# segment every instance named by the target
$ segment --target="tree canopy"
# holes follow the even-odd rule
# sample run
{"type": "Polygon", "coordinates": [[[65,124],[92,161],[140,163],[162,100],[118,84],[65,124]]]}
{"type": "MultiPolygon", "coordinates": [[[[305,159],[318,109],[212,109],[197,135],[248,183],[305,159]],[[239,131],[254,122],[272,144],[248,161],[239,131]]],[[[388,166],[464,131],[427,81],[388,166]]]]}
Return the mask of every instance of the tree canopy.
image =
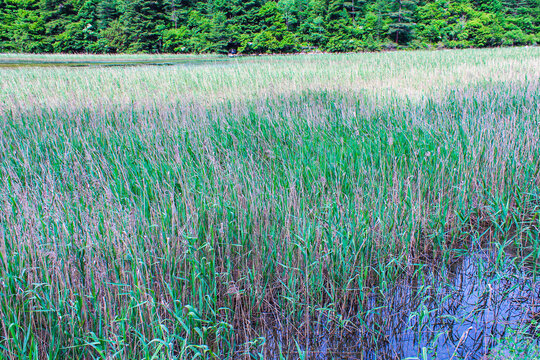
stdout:
{"type": "Polygon", "coordinates": [[[506,46],[536,44],[540,41],[540,0],[218,0],[0,0],[0,52],[15,52],[168,53],[226,53],[234,50],[240,53],[286,53],[316,50],[338,52],[407,48],[445,47],[450,48],[506,46]]]}

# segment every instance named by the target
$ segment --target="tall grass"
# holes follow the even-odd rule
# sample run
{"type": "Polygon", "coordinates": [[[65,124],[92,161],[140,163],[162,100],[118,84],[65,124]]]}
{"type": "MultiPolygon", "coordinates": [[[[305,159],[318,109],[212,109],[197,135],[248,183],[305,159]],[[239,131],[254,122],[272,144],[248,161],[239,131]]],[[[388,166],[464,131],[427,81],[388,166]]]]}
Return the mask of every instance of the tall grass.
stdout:
{"type": "Polygon", "coordinates": [[[0,351],[5,358],[89,358],[110,359],[233,358],[241,355],[264,356],[264,328],[269,315],[307,337],[318,319],[325,318],[325,326],[338,328],[374,313],[367,300],[372,291],[383,291],[414,269],[416,264],[431,261],[443,264],[460,250],[495,242],[510,247],[537,270],[540,196],[539,49],[535,48],[295,57],[232,61],[229,65],[172,68],[0,69],[0,351]]]}

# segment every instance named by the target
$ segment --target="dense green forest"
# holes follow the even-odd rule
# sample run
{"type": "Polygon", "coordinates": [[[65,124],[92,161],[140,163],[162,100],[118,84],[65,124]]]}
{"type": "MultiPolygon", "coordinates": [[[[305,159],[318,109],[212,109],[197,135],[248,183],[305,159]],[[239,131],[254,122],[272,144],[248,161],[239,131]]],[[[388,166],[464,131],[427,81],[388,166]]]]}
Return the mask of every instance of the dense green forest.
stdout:
{"type": "Polygon", "coordinates": [[[240,53],[282,53],[318,50],[336,52],[361,51],[374,51],[383,49],[441,47],[451,48],[503,46],[535,44],[540,42],[540,0],[271,0],[0,0],[0,52],[60,52],[129,53],[141,52],[156,53],[226,53],[234,50],[240,53]]]}

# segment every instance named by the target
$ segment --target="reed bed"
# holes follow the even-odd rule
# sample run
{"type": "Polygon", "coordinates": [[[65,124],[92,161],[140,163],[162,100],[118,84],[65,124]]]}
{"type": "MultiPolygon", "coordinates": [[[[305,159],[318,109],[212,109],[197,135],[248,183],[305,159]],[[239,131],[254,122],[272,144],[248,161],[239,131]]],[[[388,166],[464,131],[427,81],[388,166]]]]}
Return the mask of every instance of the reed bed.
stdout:
{"type": "Polygon", "coordinates": [[[401,279],[417,275],[419,263],[443,266],[471,249],[494,245],[512,252],[518,264],[537,274],[540,215],[540,48],[298,56],[237,59],[221,63],[187,67],[87,68],[0,68],[0,355],[10,359],[111,359],[274,358],[263,342],[268,315],[289,327],[297,338],[309,338],[314,325],[322,322],[328,330],[362,326],[362,320],[377,312],[367,298],[374,292],[383,293],[401,279]]]}

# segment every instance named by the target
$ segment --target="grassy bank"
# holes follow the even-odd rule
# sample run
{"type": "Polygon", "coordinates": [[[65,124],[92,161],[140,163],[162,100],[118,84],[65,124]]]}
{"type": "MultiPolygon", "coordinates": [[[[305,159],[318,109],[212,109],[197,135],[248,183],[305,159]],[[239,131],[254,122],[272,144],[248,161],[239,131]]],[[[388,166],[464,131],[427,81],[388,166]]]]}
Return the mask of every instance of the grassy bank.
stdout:
{"type": "Polygon", "coordinates": [[[540,169],[539,69],[540,48],[505,49],[296,57],[234,60],[223,65],[188,67],[0,69],[0,351],[8,358],[117,358],[122,359],[217,358],[267,355],[263,341],[266,314],[290,326],[299,338],[308,336],[321,317],[328,329],[365,326],[374,345],[383,340],[375,325],[361,322],[379,310],[367,300],[373,292],[382,293],[427,262],[443,266],[468,250],[496,243],[506,247],[536,275],[539,255],[540,169]]]}

